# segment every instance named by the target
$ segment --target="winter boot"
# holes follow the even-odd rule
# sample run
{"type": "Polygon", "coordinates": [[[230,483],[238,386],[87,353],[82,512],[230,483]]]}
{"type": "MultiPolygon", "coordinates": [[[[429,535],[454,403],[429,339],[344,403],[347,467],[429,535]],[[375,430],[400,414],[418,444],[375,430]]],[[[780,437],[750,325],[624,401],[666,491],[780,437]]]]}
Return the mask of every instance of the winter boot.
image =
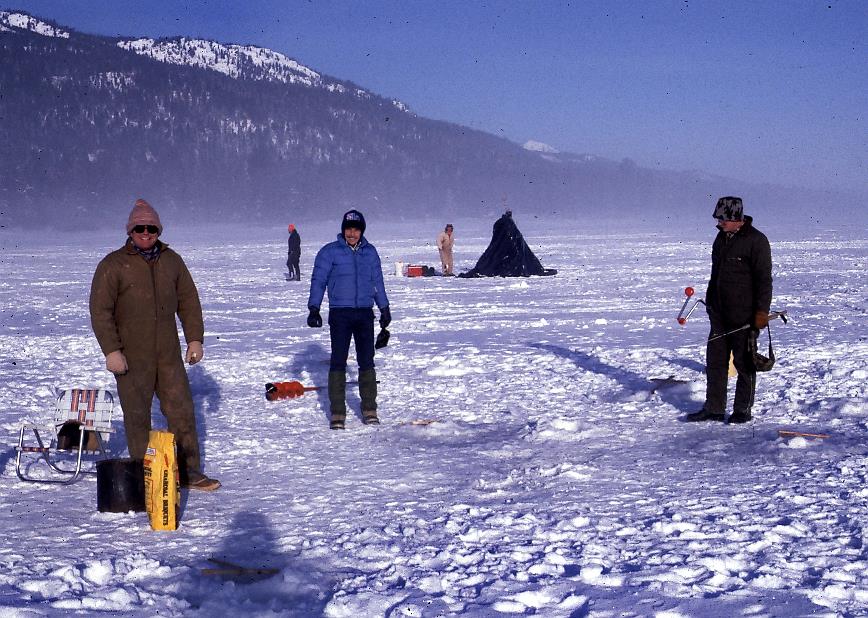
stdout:
{"type": "Polygon", "coordinates": [[[344,371],[330,371],[328,377],[328,393],[330,404],[330,429],[345,429],[346,409],[346,375],[344,371]]]}
{"type": "Polygon", "coordinates": [[[362,416],[364,424],[379,424],[376,399],[377,395],[376,369],[370,369],[359,372],[359,390],[361,401],[362,416]]]}
{"type": "Polygon", "coordinates": [[[740,410],[734,411],[727,421],[730,424],[740,424],[749,422],[752,418],[751,409],[747,409],[745,410],[740,410]]]}
{"type": "Polygon", "coordinates": [[[190,472],[186,482],[181,486],[189,489],[203,491],[215,491],[221,487],[220,481],[210,478],[202,473],[198,472],[190,472]]]}
{"type": "Polygon", "coordinates": [[[723,422],[725,417],[723,413],[715,413],[704,408],[696,412],[687,415],[684,419],[688,422],[717,421],[723,422]]]}

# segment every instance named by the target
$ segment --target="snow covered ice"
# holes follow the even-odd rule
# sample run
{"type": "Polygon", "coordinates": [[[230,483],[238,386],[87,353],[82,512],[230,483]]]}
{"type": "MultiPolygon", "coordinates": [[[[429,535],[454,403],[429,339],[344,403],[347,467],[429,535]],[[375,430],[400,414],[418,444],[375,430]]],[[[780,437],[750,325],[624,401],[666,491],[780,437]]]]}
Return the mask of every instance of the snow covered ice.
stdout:
{"type": "MultiPolygon", "coordinates": [[[[337,225],[297,223],[303,240],[302,283],[284,281],[285,230],[178,230],[166,219],[164,239],[184,257],[200,290],[207,328],[204,361],[189,370],[207,473],[223,481],[218,493],[184,495],[180,530],[153,533],[144,513],[98,513],[93,477],[65,487],[22,483],[14,473],[14,446],[21,422],[47,420],[55,387],[82,385],[115,388],[90,329],[86,298],[97,261],[124,240],[120,232],[29,235],[2,230],[0,420],[6,441],[0,460],[4,540],[0,546],[0,616],[122,615],[383,616],[852,616],[868,614],[866,391],[865,280],[867,240],[862,226],[788,229],[755,212],[757,226],[770,237],[774,261],[774,309],[788,309],[791,323],[772,322],[777,366],[759,377],[754,421],[744,426],[680,421],[703,404],[705,315],[698,310],[683,327],[675,319],[688,284],[703,292],[709,273],[713,223],[625,231],[624,223],[579,230],[555,222],[527,221],[517,212],[517,224],[544,266],[559,269],[556,277],[470,279],[397,277],[394,262],[439,265],[434,239],[441,224],[409,227],[369,218],[367,236],[380,250],[394,318],[390,346],[377,352],[381,427],[362,426],[357,393],[348,388],[350,412],[345,433],[328,430],[326,392],[312,392],[294,400],[266,402],[265,382],[296,379],[309,386],[326,384],[329,330],[306,328],[307,280],[315,251],[337,233],[337,225]],[[271,577],[220,577],[201,574],[211,557],[279,572],[271,577]],[[828,439],[779,438],[778,429],[830,434],[828,439]]],[[[456,273],[471,268],[490,239],[491,221],[456,222],[456,273]]]]}

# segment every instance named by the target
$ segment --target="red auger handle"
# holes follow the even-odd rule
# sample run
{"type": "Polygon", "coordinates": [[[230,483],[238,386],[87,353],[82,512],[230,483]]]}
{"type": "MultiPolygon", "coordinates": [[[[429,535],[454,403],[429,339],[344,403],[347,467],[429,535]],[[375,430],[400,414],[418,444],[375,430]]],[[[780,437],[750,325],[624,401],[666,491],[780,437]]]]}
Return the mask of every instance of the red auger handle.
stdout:
{"type": "Polygon", "coordinates": [[[266,384],[266,398],[270,401],[299,397],[303,395],[306,390],[314,390],[316,387],[306,388],[298,381],[292,381],[288,382],[276,382],[266,384]]]}

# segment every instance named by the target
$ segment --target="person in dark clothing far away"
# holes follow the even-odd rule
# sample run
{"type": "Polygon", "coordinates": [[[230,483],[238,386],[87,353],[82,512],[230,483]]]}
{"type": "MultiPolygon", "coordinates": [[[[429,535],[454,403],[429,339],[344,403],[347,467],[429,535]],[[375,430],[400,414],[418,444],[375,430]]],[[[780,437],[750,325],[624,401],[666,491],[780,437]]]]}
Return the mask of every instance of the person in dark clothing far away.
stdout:
{"type": "Polygon", "coordinates": [[[742,198],[727,196],[719,199],[713,214],[719,230],[712,247],[712,269],[705,300],[711,327],[706,355],[706,399],[702,409],[686,416],[686,421],[725,421],[729,359],[731,354],[737,375],[733,412],[727,421],[731,423],[744,423],[751,420],[755,393],[756,373],[749,347],[749,338],[768,325],[772,293],[772,263],[770,246],[767,237],[752,225],[752,217],[743,215],[742,198]],[[753,328],[736,330],[748,324],[753,328]],[[735,331],[722,337],[717,336],[735,331]]]}
{"type": "Polygon", "coordinates": [[[381,261],[376,249],[364,236],[366,225],[363,215],[355,209],[343,214],[341,229],[336,241],[326,244],[315,256],[308,303],[309,313],[306,324],[313,328],[322,327],[320,308],[326,290],[328,290],[331,355],[328,379],[328,393],[330,404],[330,429],[344,429],[346,414],[346,368],[350,343],[354,339],[359,372],[358,378],[362,417],[364,424],[379,424],[377,409],[377,382],[374,361],[375,342],[373,304],[377,305],[380,311],[379,325],[384,330],[391,321],[389,304],[384,285],[381,261]]]}
{"type": "Polygon", "coordinates": [[[301,281],[299,262],[300,262],[301,246],[300,236],[294,224],[288,224],[288,230],[289,234],[288,241],[288,255],[286,264],[288,269],[288,275],[287,279],[291,281],[301,281]]]}

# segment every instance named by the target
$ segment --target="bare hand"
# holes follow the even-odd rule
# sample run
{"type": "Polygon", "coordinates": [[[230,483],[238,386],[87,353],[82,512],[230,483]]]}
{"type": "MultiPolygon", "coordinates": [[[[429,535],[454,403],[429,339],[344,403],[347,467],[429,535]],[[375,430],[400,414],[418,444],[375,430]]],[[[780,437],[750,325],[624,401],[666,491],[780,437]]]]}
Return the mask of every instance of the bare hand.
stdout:
{"type": "Polygon", "coordinates": [[[106,357],[106,369],[116,375],[125,375],[128,371],[128,363],[122,351],[118,350],[109,353],[106,357]]]}
{"type": "Polygon", "coordinates": [[[197,341],[193,341],[188,344],[185,360],[188,364],[193,365],[199,362],[204,357],[204,352],[202,342],[197,341]]]}

